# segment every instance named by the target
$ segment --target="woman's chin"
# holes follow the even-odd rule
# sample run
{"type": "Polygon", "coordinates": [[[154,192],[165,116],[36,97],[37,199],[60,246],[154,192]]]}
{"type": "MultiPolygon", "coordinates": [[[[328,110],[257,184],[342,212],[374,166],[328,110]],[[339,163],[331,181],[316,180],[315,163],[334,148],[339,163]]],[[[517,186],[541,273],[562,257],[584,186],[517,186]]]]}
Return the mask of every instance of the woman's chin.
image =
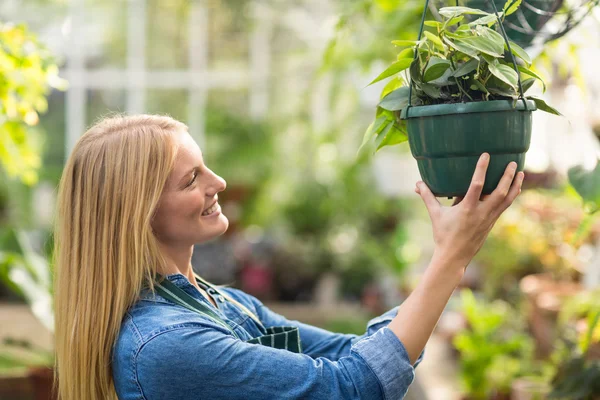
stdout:
{"type": "Polygon", "coordinates": [[[211,229],[213,238],[223,235],[227,230],[229,226],[229,221],[225,215],[221,214],[215,222],[213,227],[212,225],[211,229]]]}

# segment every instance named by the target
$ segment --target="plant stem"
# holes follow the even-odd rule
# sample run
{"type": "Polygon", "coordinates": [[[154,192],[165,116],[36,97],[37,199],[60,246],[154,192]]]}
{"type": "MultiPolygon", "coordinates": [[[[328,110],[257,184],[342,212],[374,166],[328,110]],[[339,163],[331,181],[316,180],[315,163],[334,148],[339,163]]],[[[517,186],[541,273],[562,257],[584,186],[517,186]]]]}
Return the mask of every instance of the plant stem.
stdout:
{"type": "MultiPolygon", "coordinates": [[[[469,98],[472,103],[474,101],[472,97],[462,88],[462,86],[457,77],[454,77],[455,80],[459,89],[463,94],[469,98]]],[[[456,67],[451,55],[450,60],[451,64],[454,71],[456,71],[456,67]]]]}

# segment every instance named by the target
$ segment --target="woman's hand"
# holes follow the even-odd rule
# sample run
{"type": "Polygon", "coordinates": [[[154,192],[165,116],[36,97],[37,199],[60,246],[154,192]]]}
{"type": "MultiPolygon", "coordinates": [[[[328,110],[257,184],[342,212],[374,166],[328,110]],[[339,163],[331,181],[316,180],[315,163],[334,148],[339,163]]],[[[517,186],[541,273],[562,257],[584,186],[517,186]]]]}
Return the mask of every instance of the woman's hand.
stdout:
{"type": "Polygon", "coordinates": [[[493,226],[499,217],[513,202],[520,192],[524,176],[524,172],[519,172],[515,179],[516,163],[512,162],[507,166],[506,170],[497,187],[489,196],[481,196],[489,161],[489,154],[485,153],[479,159],[468,191],[464,198],[456,198],[453,205],[449,207],[442,206],[424,182],[419,181],[415,190],[422,198],[427,208],[432,223],[435,246],[435,256],[450,262],[464,269],[481,248],[493,226]]]}

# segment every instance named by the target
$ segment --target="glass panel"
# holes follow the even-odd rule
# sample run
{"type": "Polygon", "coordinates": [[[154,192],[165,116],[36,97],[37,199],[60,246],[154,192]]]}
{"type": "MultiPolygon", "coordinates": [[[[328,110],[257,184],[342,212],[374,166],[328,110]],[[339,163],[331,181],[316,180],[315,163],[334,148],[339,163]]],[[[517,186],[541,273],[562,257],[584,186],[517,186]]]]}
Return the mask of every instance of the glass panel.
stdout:
{"type": "Polygon", "coordinates": [[[167,90],[156,89],[147,91],[146,106],[146,112],[154,114],[165,114],[187,124],[188,104],[189,95],[187,90],[183,89],[167,90]]]}
{"type": "Polygon", "coordinates": [[[148,69],[186,69],[189,63],[188,58],[189,36],[188,34],[189,26],[188,20],[189,14],[190,2],[186,0],[149,0],[147,4],[147,42],[146,63],[148,69]]]}
{"type": "Polygon", "coordinates": [[[40,127],[44,135],[45,142],[43,156],[43,167],[39,170],[40,180],[47,180],[55,184],[59,182],[65,159],[66,125],[65,116],[65,105],[66,93],[54,89],[48,99],[48,111],[44,114],[40,115],[40,127]]]}
{"type": "Polygon", "coordinates": [[[86,115],[86,127],[90,126],[104,116],[111,113],[118,112],[124,112],[126,108],[126,90],[87,90],[86,115]]]}
{"type": "Polygon", "coordinates": [[[246,0],[210,0],[208,3],[209,31],[208,35],[209,41],[209,50],[208,61],[210,69],[217,69],[223,67],[241,66],[242,67],[248,63],[249,53],[249,35],[252,28],[252,23],[249,17],[249,7],[250,1],[246,0]]]}
{"type": "Polygon", "coordinates": [[[85,36],[84,40],[85,62],[86,67],[90,69],[103,68],[109,67],[116,68],[124,68],[126,64],[127,38],[127,2],[120,1],[102,2],[95,1],[91,2],[86,1],[84,15],[83,27],[85,36]]]}

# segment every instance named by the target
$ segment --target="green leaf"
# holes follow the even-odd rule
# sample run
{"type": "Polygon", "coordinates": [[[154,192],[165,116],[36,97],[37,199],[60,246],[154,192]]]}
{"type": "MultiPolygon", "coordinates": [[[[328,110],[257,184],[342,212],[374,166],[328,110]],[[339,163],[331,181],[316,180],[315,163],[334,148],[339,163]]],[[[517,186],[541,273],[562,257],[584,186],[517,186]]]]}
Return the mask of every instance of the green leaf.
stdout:
{"type": "Polygon", "coordinates": [[[531,78],[524,80],[521,82],[524,94],[525,93],[532,87],[532,85],[535,83],[536,79],[534,78],[531,78]]]}
{"type": "Polygon", "coordinates": [[[382,142],[385,138],[388,133],[392,130],[394,124],[393,121],[389,121],[389,122],[385,127],[385,128],[378,133],[375,139],[376,148],[379,149],[382,142]]]}
{"type": "Polygon", "coordinates": [[[447,18],[453,18],[457,16],[465,14],[478,15],[490,15],[486,12],[478,9],[469,8],[469,7],[454,6],[452,7],[444,7],[439,10],[439,14],[447,18]]]}
{"type": "MultiPolygon", "coordinates": [[[[515,43],[511,41],[510,42],[511,52],[518,57],[523,60],[526,64],[530,66],[532,63],[532,61],[527,52],[515,43]]],[[[507,47],[505,43],[505,49],[508,50],[508,45],[507,47]]]]}
{"type": "Polygon", "coordinates": [[[503,12],[504,12],[506,16],[510,15],[517,11],[522,1],[523,0],[507,0],[503,8],[503,12]]]}
{"type": "Polygon", "coordinates": [[[451,63],[447,60],[442,59],[437,57],[432,57],[429,62],[425,70],[423,78],[423,82],[427,82],[432,81],[440,77],[451,67],[451,63]]]}
{"type": "Polygon", "coordinates": [[[403,50],[398,54],[397,59],[398,60],[405,59],[403,58],[408,58],[413,59],[414,57],[414,48],[410,47],[403,50]]]}
{"type": "Polygon", "coordinates": [[[585,169],[581,166],[577,166],[573,167],[568,170],[568,178],[569,182],[583,200],[586,205],[590,206],[592,212],[595,212],[600,209],[600,162],[597,163],[594,169],[590,171],[585,169]]]}
{"type": "MultiPolygon", "coordinates": [[[[484,25],[490,26],[493,25],[498,22],[496,15],[492,14],[493,15],[488,15],[477,19],[473,21],[468,24],[469,26],[484,25]]],[[[499,12],[499,16],[501,17],[503,12],[499,12]]]]}
{"type": "Polygon", "coordinates": [[[378,106],[384,109],[391,111],[398,111],[403,109],[408,105],[409,87],[405,86],[397,89],[393,91],[386,96],[382,99],[378,106]]]}
{"type": "Polygon", "coordinates": [[[518,77],[517,72],[509,66],[499,63],[498,60],[488,57],[484,58],[488,64],[489,71],[495,76],[502,81],[506,83],[511,87],[516,90],[517,89],[518,77]]]}
{"type": "Polygon", "coordinates": [[[424,83],[419,84],[421,90],[428,96],[434,99],[439,99],[441,96],[441,89],[438,87],[430,84],[424,83]]]}
{"type": "Polygon", "coordinates": [[[459,66],[453,74],[454,77],[460,77],[468,74],[477,69],[479,62],[477,59],[470,59],[470,60],[463,64],[459,66]]]}
{"type": "Polygon", "coordinates": [[[385,146],[389,146],[397,144],[402,143],[408,140],[408,137],[405,126],[405,121],[401,121],[400,126],[398,123],[390,124],[390,129],[385,132],[382,131],[378,136],[375,141],[378,150],[385,146]]]}
{"type": "Polygon", "coordinates": [[[425,26],[432,27],[439,29],[441,29],[443,25],[442,22],[436,21],[425,21],[424,24],[425,26]]]}
{"type": "Polygon", "coordinates": [[[493,94],[500,95],[505,97],[509,97],[515,99],[517,99],[519,96],[517,92],[513,90],[512,91],[508,89],[496,87],[489,87],[489,92],[493,94]]]}
{"type": "Polygon", "coordinates": [[[493,41],[496,47],[496,50],[503,55],[505,43],[503,36],[499,33],[492,29],[486,26],[476,26],[476,33],[482,37],[485,37],[493,41]]]}
{"type": "Polygon", "coordinates": [[[483,83],[476,79],[473,79],[470,88],[472,90],[477,90],[487,94],[489,93],[488,89],[483,85],[483,83]]]}
{"type": "Polygon", "coordinates": [[[411,64],[410,69],[409,69],[411,80],[417,83],[417,84],[422,82],[422,78],[419,60],[415,59],[411,64]]]}
{"type": "Polygon", "coordinates": [[[380,99],[382,99],[390,93],[400,87],[404,84],[404,79],[398,76],[396,76],[387,83],[383,89],[380,96],[380,99]]]}
{"type": "Polygon", "coordinates": [[[448,45],[458,51],[478,60],[479,58],[477,49],[469,45],[459,42],[453,41],[447,37],[445,35],[442,40],[448,45]]]}
{"type": "Polygon", "coordinates": [[[543,92],[547,91],[546,90],[546,86],[545,83],[541,77],[534,72],[527,68],[522,66],[518,66],[519,71],[525,74],[540,80],[543,86],[543,92]]]}
{"type": "Polygon", "coordinates": [[[526,98],[533,100],[535,103],[537,108],[543,111],[556,115],[562,116],[562,115],[559,111],[554,108],[550,106],[542,99],[533,96],[529,96],[526,98]]]}
{"type": "Polygon", "coordinates": [[[464,18],[465,17],[461,15],[450,19],[445,22],[444,21],[443,29],[447,29],[447,28],[455,25],[462,21],[464,18]]]}
{"type": "Polygon", "coordinates": [[[469,46],[477,50],[482,53],[495,57],[500,58],[503,56],[503,45],[498,46],[494,41],[487,37],[481,36],[469,36],[467,37],[459,37],[455,38],[455,41],[469,46]]]}
{"type": "Polygon", "coordinates": [[[390,42],[396,46],[401,47],[415,46],[417,43],[417,41],[409,40],[392,40],[394,41],[390,42]]]}
{"type": "Polygon", "coordinates": [[[365,132],[363,139],[358,151],[360,153],[374,135],[378,134],[382,129],[384,129],[389,120],[388,120],[386,116],[381,116],[371,123],[365,132]]]}
{"type": "Polygon", "coordinates": [[[437,48],[443,51],[447,50],[446,49],[443,43],[438,36],[430,32],[426,31],[423,32],[427,39],[433,43],[437,48]]]}
{"type": "Polygon", "coordinates": [[[411,65],[412,59],[402,59],[397,61],[392,64],[384,71],[377,77],[371,82],[366,86],[369,86],[377,82],[396,74],[406,69],[411,65]]]}

